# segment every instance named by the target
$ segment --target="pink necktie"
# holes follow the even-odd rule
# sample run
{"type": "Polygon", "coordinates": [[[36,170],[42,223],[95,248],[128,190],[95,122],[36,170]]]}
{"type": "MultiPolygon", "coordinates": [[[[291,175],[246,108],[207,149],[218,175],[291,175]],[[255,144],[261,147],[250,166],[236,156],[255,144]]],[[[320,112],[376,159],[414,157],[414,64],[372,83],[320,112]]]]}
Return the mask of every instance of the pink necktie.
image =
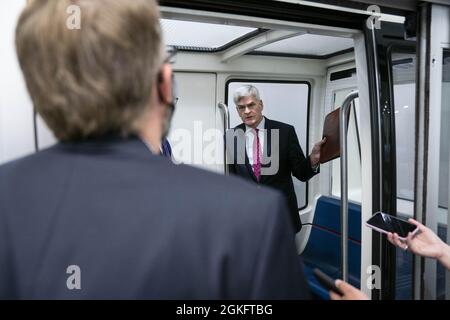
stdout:
{"type": "Polygon", "coordinates": [[[259,134],[258,136],[259,129],[255,129],[256,134],[253,143],[253,170],[256,178],[259,183],[261,175],[261,170],[260,147],[259,134]]]}

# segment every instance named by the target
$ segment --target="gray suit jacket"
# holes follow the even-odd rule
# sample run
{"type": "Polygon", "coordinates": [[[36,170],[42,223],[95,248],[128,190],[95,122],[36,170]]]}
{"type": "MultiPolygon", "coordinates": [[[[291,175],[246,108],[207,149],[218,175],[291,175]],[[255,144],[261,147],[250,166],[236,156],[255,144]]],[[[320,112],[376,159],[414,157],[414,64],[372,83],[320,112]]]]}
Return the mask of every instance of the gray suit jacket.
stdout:
{"type": "Polygon", "coordinates": [[[93,140],[70,144],[59,144],[49,149],[19,160],[0,166],[0,299],[308,299],[308,291],[300,261],[296,253],[286,207],[280,194],[230,177],[224,177],[186,166],[176,166],[163,157],[152,155],[138,137],[128,139],[112,138],[93,140]],[[76,265],[81,269],[81,289],[70,290],[66,284],[73,274],[67,272],[68,267],[76,265]]]}

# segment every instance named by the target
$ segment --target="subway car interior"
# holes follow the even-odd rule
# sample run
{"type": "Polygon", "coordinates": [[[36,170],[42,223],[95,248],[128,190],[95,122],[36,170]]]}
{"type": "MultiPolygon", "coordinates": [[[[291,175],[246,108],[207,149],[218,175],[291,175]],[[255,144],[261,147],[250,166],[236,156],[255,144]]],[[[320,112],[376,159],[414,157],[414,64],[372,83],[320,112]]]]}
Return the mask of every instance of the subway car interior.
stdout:
{"type": "MultiPolygon", "coordinates": [[[[340,150],[341,157],[321,165],[320,174],[306,183],[293,179],[303,228],[295,238],[298,254],[302,255],[310,288],[315,298],[329,300],[328,291],[319,284],[312,272],[317,267],[335,279],[343,277],[374,300],[395,299],[450,299],[450,273],[434,261],[418,257],[390,245],[384,237],[364,224],[375,212],[382,211],[403,219],[414,218],[424,223],[450,244],[448,203],[449,197],[450,50],[450,4],[445,1],[300,1],[291,0],[269,1],[190,1],[160,0],[161,22],[165,44],[176,49],[177,53],[173,66],[175,72],[177,104],[169,137],[175,161],[225,175],[227,171],[223,136],[227,130],[241,124],[233,99],[234,90],[244,84],[253,84],[261,91],[265,117],[293,125],[304,152],[309,154],[313,145],[322,139],[324,120],[328,114],[346,104],[349,110],[346,148],[340,150]],[[346,170],[341,170],[344,153],[346,170]]],[[[27,1],[21,0],[1,4],[3,35],[0,46],[1,83],[0,102],[0,164],[52,146],[57,141],[40,117],[34,112],[15,56],[14,31],[18,16],[27,1]]]]}

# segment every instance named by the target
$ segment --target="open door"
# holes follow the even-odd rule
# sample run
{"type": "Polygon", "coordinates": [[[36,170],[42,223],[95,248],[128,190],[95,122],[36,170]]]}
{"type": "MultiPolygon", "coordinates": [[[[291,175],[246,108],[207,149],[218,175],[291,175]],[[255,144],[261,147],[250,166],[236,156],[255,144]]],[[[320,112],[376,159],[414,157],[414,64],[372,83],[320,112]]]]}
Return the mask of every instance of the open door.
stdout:
{"type": "MultiPolygon", "coordinates": [[[[368,3],[365,10],[347,10],[343,5],[327,6],[319,6],[311,1],[309,5],[292,1],[270,1],[248,0],[239,1],[225,0],[193,0],[189,1],[173,0],[161,0],[162,11],[166,17],[177,17],[188,14],[190,19],[201,16],[206,21],[214,21],[219,18],[231,25],[245,22],[245,26],[258,27],[262,33],[275,26],[285,37],[285,32],[307,31],[306,33],[320,33],[331,32],[353,38],[359,98],[361,141],[362,194],[361,199],[361,261],[356,262],[361,265],[360,285],[362,289],[374,299],[393,299],[397,297],[397,272],[396,263],[398,259],[396,250],[385,239],[364,226],[364,222],[375,212],[380,210],[397,216],[397,180],[398,170],[396,150],[396,93],[394,81],[398,76],[394,71],[395,66],[399,69],[405,66],[412,68],[412,74],[415,76],[415,40],[407,40],[404,35],[409,33],[402,23],[381,22],[379,29],[377,19],[373,19],[367,11],[368,3]],[[370,284],[372,270],[380,278],[372,288],[370,284]],[[370,21],[375,25],[368,25],[370,21]]],[[[249,43],[241,53],[256,47],[255,40],[245,38],[249,43]]],[[[409,268],[408,280],[412,281],[412,262],[408,262],[409,268]]],[[[412,81],[413,93],[407,96],[415,96],[415,78],[412,81]]],[[[395,11],[400,15],[407,16],[404,11],[395,11]]],[[[231,55],[225,55],[225,64],[231,55]]],[[[402,84],[410,86],[409,80],[402,84]]],[[[308,118],[318,120],[318,116],[308,118]]],[[[415,107],[411,103],[411,111],[415,107]]],[[[230,50],[230,54],[237,53],[230,50]]],[[[399,265],[404,265],[403,261],[399,265]]]]}
{"type": "MultiPolygon", "coordinates": [[[[448,205],[449,193],[449,166],[450,80],[450,6],[422,2],[417,12],[417,32],[386,23],[382,23],[381,28],[366,31],[369,67],[372,71],[370,90],[373,108],[372,116],[373,150],[373,211],[380,210],[404,218],[413,217],[434,231],[443,240],[449,243],[448,225],[449,221],[448,205]]],[[[395,248],[387,243],[385,237],[374,233],[372,237],[372,263],[381,267],[381,290],[372,290],[372,299],[450,299],[450,274],[434,260],[421,258],[395,248]]],[[[412,22],[411,27],[416,30],[412,22]]]]}
{"type": "MultiPolygon", "coordinates": [[[[416,198],[415,217],[441,237],[445,241],[449,243],[448,225],[449,221],[448,203],[449,195],[449,155],[450,89],[450,6],[430,4],[422,4],[420,10],[419,48],[418,52],[419,60],[418,83],[418,98],[417,121],[418,130],[416,156],[417,156],[415,194],[416,198]]],[[[415,299],[450,299],[450,279],[448,271],[431,259],[415,258],[414,271],[414,295],[415,299]]]]}
{"type": "MultiPolygon", "coordinates": [[[[394,216],[411,217],[414,200],[411,196],[413,192],[408,192],[403,189],[398,189],[398,182],[409,187],[412,191],[413,181],[407,177],[414,177],[414,166],[405,167],[403,161],[414,162],[413,154],[410,149],[414,149],[414,139],[415,135],[414,122],[407,122],[413,113],[415,102],[411,97],[415,97],[416,51],[416,45],[414,35],[403,25],[383,22],[378,26],[368,27],[365,33],[367,44],[370,94],[372,109],[371,116],[372,138],[372,212],[382,211],[394,216]],[[406,129],[410,133],[406,137],[402,136],[406,129]],[[400,200],[400,212],[397,204],[400,200]],[[399,126],[396,131],[397,121],[399,126]]],[[[408,287],[412,285],[412,259],[400,253],[389,243],[384,235],[372,232],[372,265],[379,266],[381,273],[381,281],[374,276],[374,282],[378,281],[378,285],[372,290],[372,299],[412,299],[412,294],[408,287]]]]}

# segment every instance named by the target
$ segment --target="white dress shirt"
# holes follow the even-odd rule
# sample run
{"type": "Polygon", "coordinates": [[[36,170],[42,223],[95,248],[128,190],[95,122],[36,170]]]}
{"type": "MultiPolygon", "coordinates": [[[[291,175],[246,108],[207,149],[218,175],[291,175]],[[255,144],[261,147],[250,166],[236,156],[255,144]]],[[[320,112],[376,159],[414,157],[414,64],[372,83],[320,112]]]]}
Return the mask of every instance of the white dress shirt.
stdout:
{"type": "MultiPolygon", "coordinates": [[[[254,165],[253,158],[253,146],[254,140],[256,137],[255,130],[252,128],[246,125],[246,130],[245,134],[246,138],[246,150],[250,165],[254,165]]],[[[259,130],[258,134],[259,138],[261,155],[261,160],[264,151],[265,127],[265,120],[264,116],[262,120],[260,123],[257,127],[259,130]]]]}
{"type": "MultiPolygon", "coordinates": [[[[246,138],[246,150],[250,165],[254,165],[253,158],[253,144],[255,137],[255,130],[252,128],[246,125],[246,130],[245,134],[246,138]]],[[[260,143],[261,159],[264,151],[265,133],[265,119],[263,116],[263,118],[259,125],[257,126],[260,143]]],[[[317,173],[320,167],[320,163],[313,167],[312,166],[312,170],[316,173],[317,173]]]]}

